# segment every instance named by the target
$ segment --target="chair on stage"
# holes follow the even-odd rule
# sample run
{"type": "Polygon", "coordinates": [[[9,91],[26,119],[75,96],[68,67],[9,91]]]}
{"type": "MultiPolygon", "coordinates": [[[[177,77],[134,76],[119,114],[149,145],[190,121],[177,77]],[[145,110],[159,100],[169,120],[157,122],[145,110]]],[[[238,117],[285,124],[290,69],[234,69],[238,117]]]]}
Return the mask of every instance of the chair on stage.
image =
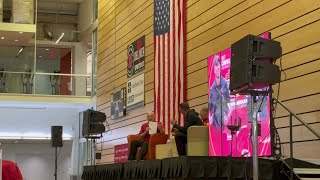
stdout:
{"type": "Polygon", "coordinates": [[[209,127],[207,126],[192,126],[188,128],[187,142],[188,140],[187,147],[187,155],[190,156],[208,156],[209,154],[209,127]]]}
{"type": "MultiPolygon", "coordinates": [[[[152,134],[149,141],[148,148],[148,152],[144,158],[144,160],[150,160],[155,159],[155,155],[156,145],[161,144],[166,144],[168,139],[168,135],[167,134],[155,133],[157,134],[152,134]]],[[[140,140],[140,139],[139,135],[129,135],[127,138],[128,142],[128,146],[130,149],[131,142],[134,140],[140,140]]],[[[140,152],[140,148],[138,148],[136,156],[137,159],[140,152]]]]}

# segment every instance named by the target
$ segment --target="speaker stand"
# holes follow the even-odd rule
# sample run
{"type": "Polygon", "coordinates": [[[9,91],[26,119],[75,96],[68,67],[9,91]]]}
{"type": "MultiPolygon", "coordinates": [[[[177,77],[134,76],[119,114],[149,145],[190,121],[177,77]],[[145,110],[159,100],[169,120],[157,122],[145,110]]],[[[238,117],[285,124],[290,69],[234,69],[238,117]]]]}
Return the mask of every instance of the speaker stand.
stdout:
{"type": "Polygon", "coordinates": [[[258,122],[258,111],[259,111],[257,103],[256,95],[252,95],[251,98],[252,98],[251,107],[252,128],[252,132],[253,150],[253,180],[259,180],[259,171],[258,154],[258,131],[257,126],[258,122]]]}
{"type": "Polygon", "coordinates": [[[57,158],[58,160],[57,153],[57,147],[55,147],[55,170],[54,177],[55,175],[55,180],[57,180],[57,158]]]}

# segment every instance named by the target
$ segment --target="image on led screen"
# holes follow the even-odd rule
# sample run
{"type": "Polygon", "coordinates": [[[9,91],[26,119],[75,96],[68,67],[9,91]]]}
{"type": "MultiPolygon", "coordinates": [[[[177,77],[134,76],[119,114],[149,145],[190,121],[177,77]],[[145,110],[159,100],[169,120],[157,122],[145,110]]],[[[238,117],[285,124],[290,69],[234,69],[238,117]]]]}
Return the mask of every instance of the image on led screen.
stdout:
{"type": "MultiPolygon", "coordinates": [[[[252,156],[253,149],[252,146],[252,141],[250,136],[251,126],[251,99],[252,97],[248,95],[230,95],[229,85],[230,77],[230,68],[231,48],[208,57],[208,82],[209,122],[209,156],[228,156],[232,154],[233,157],[245,157],[252,156]],[[227,126],[235,124],[240,125],[240,130],[236,132],[233,138],[232,152],[231,149],[231,142],[232,138],[231,133],[227,126]]],[[[260,96],[257,99],[257,105],[261,104],[260,113],[258,113],[258,120],[261,124],[261,136],[259,136],[259,146],[258,148],[259,156],[271,156],[270,121],[270,97],[268,96],[264,97],[260,96]]],[[[269,38],[269,33],[265,33],[260,37],[269,38]]]]}

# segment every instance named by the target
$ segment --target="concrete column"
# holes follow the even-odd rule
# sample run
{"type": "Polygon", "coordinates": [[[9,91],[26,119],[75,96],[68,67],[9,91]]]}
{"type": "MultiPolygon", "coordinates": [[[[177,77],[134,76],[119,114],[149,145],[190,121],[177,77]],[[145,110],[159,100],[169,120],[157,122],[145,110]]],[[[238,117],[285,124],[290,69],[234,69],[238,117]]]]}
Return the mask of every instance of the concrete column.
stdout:
{"type": "MultiPolygon", "coordinates": [[[[72,68],[73,74],[87,74],[87,48],[86,43],[82,42],[78,42],[80,43],[76,43],[72,53],[72,68]]],[[[74,95],[79,96],[86,96],[86,77],[82,77],[84,76],[80,77],[74,77],[73,80],[73,88],[74,95]]]]}

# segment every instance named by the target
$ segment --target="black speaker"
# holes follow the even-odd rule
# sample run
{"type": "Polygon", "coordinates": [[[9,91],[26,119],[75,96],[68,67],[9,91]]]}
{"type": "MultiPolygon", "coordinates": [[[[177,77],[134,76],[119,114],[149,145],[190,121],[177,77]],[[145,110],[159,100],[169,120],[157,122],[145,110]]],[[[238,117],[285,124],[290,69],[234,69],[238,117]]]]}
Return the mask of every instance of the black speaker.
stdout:
{"type": "Polygon", "coordinates": [[[62,137],[63,127],[61,126],[51,126],[51,139],[52,147],[62,147],[63,145],[63,141],[62,137]]]}
{"type": "Polygon", "coordinates": [[[231,54],[230,83],[230,90],[233,91],[245,87],[248,89],[260,89],[276,83],[280,82],[280,67],[272,63],[282,55],[282,49],[280,43],[274,40],[266,39],[256,36],[252,35],[248,35],[235,43],[231,47],[231,54]]]}
{"type": "Polygon", "coordinates": [[[106,117],[105,113],[88,109],[88,110],[83,112],[83,120],[82,135],[87,138],[91,137],[89,136],[94,136],[102,134],[104,131],[105,133],[105,127],[103,123],[106,119],[106,117]]]}
{"type": "Polygon", "coordinates": [[[101,153],[96,153],[96,159],[100,160],[102,155],[101,153]]]}

